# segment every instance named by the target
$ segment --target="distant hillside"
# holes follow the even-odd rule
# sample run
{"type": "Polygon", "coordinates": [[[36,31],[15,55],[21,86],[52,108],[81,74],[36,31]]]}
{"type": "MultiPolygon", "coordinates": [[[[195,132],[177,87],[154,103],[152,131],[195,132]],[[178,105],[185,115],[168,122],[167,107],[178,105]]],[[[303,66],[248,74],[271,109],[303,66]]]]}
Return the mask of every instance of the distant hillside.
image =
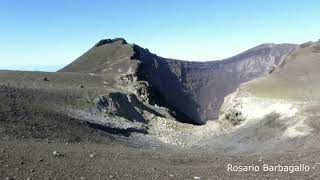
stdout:
{"type": "Polygon", "coordinates": [[[65,65],[0,65],[0,70],[11,70],[28,71],[42,71],[51,72],[55,72],[63,67],[65,65]]]}
{"type": "Polygon", "coordinates": [[[151,86],[153,91],[161,99],[164,106],[169,107],[185,115],[183,121],[202,124],[209,120],[213,120],[217,118],[219,109],[225,96],[233,91],[242,83],[256,78],[265,73],[275,66],[280,63],[287,54],[297,47],[293,44],[265,44],[255,47],[240,54],[224,60],[205,62],[193,62],[162,58],[137,45],[129,44],[122,38],[116,39],[106,39],[99,42],[87,52],[81,56],[69,65],[62,69],[61,72],[76,72],[106,74],[111,74],[116,77],[122,74],[133,74],[138,76],[139,80],[146,80],[151,86]]]}

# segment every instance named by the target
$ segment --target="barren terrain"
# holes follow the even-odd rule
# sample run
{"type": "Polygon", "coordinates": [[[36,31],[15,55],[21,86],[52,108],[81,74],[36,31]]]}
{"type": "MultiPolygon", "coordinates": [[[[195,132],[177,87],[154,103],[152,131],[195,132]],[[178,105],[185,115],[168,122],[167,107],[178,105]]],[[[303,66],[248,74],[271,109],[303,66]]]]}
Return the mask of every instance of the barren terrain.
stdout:
{"type": "Polygon", "coordinates": [[[75,61],[58,72],[53,73],[41,72],[0,71],[0,179],[231,179],[319,179],[319,132],[317,67],[319,55],[317,42],[298,46],[290,44],[263,44],[238,55],[225,60],[204,62],[191,62],[162,58],[134,44],[129,44],[123,39],[106,39],[99,42],[75,61]],[[308,172],[265,172],[261,170],[256,172],[236,172],[228,171],[228,164],[247,166],[277,165],[292,166],[303,164],[311,168],[308,172]]]}

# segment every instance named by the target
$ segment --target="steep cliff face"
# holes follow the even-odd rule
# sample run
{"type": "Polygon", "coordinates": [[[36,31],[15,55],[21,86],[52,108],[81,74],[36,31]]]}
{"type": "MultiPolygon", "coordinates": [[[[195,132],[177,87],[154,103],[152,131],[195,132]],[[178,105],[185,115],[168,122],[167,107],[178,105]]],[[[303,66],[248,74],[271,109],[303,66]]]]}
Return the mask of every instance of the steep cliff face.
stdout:
{"type": "Polygon", "coordinates": [[[249,132],[254,132],[255,136],[264,138],[257,140],[263,143],[268,142],[276,142],[290,145],[308,147],[319,138],[319,127],[320,88],[320,76],[319,72],[320,64],[320,42],[310,42],[301,45],[287,57],[273,73],[243,84],[239,88],[236,92],[230,95],[226,98],[220,112],[220,121],[225,122],[230,122],[236,126],[236,132],[242,133],[238,140],[239,142],[243,140],[254,139],[254,137],[249,137],[249,132]],[[265,131],[266,128],[272,129],[272,131],[265,131]],[[263,135],[267,132],[269,133],[267,136],[263,135]],[[244,129],[248,134],[243,133],[244,129]],[[307,142],[305,138],[310,138],[307,142]]]}
{"type": "Polygon", "coordinates": [[[220,61],[198,62],[192,62],[163,58],[149,52],[148,50],[133,44],[129,44],[123,39],[116,39],[112,40],[102,40],[91,49],[71,64],[61,70],[63,72],[75,72],[94,73],[104,75],[112,75],[117,78],[126,74],[130,74],[139,80],[148,82],[152,97],[150,103],[168,107],[176,112],[180,121],[197,124],[203,124],[209,120],[215,120],[218,116],[219,110],[225,96],[233,91],[242,83],[258,77],[266,73],[280,63],[287,54],[297,47],[296,45],[288,44],[265,44],[258,46],[236,56],[220,61]]]}

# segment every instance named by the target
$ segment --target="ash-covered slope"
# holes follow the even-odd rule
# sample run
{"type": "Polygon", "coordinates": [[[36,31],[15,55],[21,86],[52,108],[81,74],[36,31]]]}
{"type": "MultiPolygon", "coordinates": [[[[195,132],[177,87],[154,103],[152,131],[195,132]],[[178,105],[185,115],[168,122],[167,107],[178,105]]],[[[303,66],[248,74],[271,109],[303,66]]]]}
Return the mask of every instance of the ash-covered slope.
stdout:
{"type": "Polygon", "coordinates": [[[102,40],[97,43],[88,51],[73,62],[67,66],[60,70],[60,72],[78,72],[87,73],[112,74],[116,76],[120,74],[126,73],[130,66],[135,66],[133,65],[138,63],[131,61],[134,54],[133,45],[129,44],[123,39],[118,38],[116,39],[110,39],[102,40]]]}
{"type": "Polygon", "coordinates": [[[320,127],[320,116],[319,112],[320,106],[320,75],[319,71],[320,65],[320,42],[310,42],[301,45],[286,58],[275,72],[271,74],[243,84],[240,87],[237,91],[226,98],[221,110],[219,119],[223,122],[230,122],[237,127],[233,134],[229,135],[229,139],[224,139],[224,141],[229,141],[232,146],[246,145],[250,144],[250,148],[263,149],[272,149],[301,148],[307,149],[318,146],[320,127]],[[235,141],[232,137],[238,137],[235,141]]]}
{"type": "Polygon", "coordinates": [[[236,56],[220,61],[198,62],[192,62],[163,58],[149,52],[148,50],[133,44],[129,44],[123,39],[119,38],[111,40],[102,40],[87,52],[72,63],[61,70],[61,72],[77,72],[103,74],[111,74],[118,78],[124,74],[135,77],[139,80],[148,82],[152,97],[149,103],[168,107],[176,112],[180,121],[198,124],[202,124],[209,120],[217,119],[219,110],[225,96],[233,91],[242,83],[258,77],[266,73],[280,63],[287,54],[297,47],[292,44],[265,44],[258,46],[236,56]]]}

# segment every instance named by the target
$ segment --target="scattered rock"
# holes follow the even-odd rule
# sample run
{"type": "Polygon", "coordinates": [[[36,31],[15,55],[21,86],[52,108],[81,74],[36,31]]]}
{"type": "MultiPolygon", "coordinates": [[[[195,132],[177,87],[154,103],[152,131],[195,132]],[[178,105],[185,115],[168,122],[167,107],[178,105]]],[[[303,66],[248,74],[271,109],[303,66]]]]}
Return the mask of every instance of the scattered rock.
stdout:
{"type": "Polygon", "coordinates": [[[80,180],[85,180],[86,178],[82,176],[81,175],[80,180]]]}
{"type": "Polygon", "coordinates": [[[25,164],[22,160],[20,163],[20,165],[24,165],[25,164]]]}
{"type": "Polygon", "coordinates": [[[277,66],[275,65],[271,65],[273,66],[270,66],[267,70],[269,74],[272,74],[277,68],[277,66]]]}
{"type": "Polygon", "coordinates": [[[65,156],[63,154],[57,151],[53,151],[53,155],[54,157],[58,157],[65,156]]]}
{"type": "Polygon", "coordinates": [[[14,178],[10,177],[6,177],[5,180],[14,180],[14,178]]]}
{"type": "Polygon", "coordinates": [[[221,111],[221,118],[219,119],[224,120],[225,120],[229,122],[234,126],[238,126],[239,125],[244,121],[245,121],[245,118],[240,111],[239,111],[235,108],[231,107],[233,108],[229,108],[223,109],[221,111]]]}
{"type": "Polygon", "coordinates": [[[5,152],[5,149],[3,148],[1,148],[0,152],[3,153],[5,152]]]}
{"type": "Polygon", "coordinates": [[[37,161],[39,162],[43,162],[45,160],[41,158],[37,161]]]}
{"type": "Polygon", "coordinates": [[[131,83],[136,82],[138,79],[136,75],[132,74],[125,74],[120,77],[120,81],[121,81],[128,84],[131,83]]]}
{"type": "Polygon", "coordinates": [[[48,77],[43,77],[42,80],[45,81],[49,81],[48,77]]]}
{"type": "Polygon", "coordinates": [[[263,161],[264,157],[260,157],[258,161],[259,162],[263,161]]]}
{"type": "Polygon", "coordinates": [[[201,178],[202,177],[194,176],[194,178],[192,179],[196,180],[200,180],[201,178]]]}
{"type": "Polygon", "coordinates": [[[45,139],[45,141],[49,144],[50,143],[54,143],[55,141],[54,140],[50,140],[49,138],[45,139]]]}
{"type": "Polygon", "coordinates": [[[25,179],[27,180],[31,180],[31,178],[29,177],[27,178],[25,179]]]}
{"type": "Polygon", "coordinates": [[[93,158],[97,155],[94,153],[90,153],[89,156],[91,158],[93,158]]]}
{"type": "Polygon", "coordinates": [[[171,178],[175,176],[171,174],[168,176],[171,177],[171,178]]]}
{"type": "Polygon", "coordinates": [[[30,169],[30,172],[35,172],[35,170],[34,169],[30,169]]]}
{"type": "Polygon", "coordinates": [[[111,179],[115,177],[113,175],[109,175],[109,179],[110,177],[111,179]]]}

